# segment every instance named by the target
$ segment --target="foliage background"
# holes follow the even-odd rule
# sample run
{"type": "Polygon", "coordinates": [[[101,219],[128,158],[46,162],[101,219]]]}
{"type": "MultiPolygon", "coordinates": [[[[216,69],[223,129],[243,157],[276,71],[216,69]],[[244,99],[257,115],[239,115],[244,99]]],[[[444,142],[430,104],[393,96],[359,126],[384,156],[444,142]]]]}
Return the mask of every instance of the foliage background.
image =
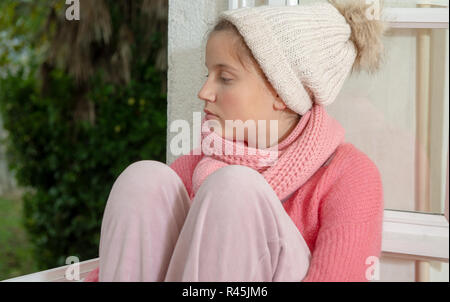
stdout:
{"type": "Polygon", "coordinates": [[[102,216],[109,192],[116,178],[127,166],[136,161],[150,159],[165,162],[166,130],[167,22],[167,0],[80,0],[80,21],[65,20],[66,0],[26,1],[1,0],[0,5],[0,113],[8,136],[0,141],[6,148],[6,160],[19,185],[24,188],[22,223],[32,247],[32,255],[38,271],[64,265],[67,256],[77,256],[82,261],[98,257],[98,248],[102,216]]]}

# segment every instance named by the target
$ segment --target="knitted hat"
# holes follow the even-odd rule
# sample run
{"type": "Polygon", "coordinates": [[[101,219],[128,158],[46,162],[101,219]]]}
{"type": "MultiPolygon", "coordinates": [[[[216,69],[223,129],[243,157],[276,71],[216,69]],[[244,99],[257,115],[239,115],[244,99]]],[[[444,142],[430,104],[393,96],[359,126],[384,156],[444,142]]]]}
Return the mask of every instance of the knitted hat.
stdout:
{"type": "Polygon", "coordinates": [[[385,28],[381,21],[375,19],[367,20],[367,10],[369,6],[363,0],[338,1],[322,2],[305,5],[275,7],[266,5],[255,7],[248,7],[225,11],[219,15],[219,19],[225,19],[234,24],[244,39],[256,60],[272,85],[288,108],[303,116],[312,106],[312,101],[326,106],[334,101],[347,77],[352,70],[358,70],[364,68],[370,71],[375,71],[380,63],[380,57],[383,47],[381,41],[381,37],[385,28]]]}

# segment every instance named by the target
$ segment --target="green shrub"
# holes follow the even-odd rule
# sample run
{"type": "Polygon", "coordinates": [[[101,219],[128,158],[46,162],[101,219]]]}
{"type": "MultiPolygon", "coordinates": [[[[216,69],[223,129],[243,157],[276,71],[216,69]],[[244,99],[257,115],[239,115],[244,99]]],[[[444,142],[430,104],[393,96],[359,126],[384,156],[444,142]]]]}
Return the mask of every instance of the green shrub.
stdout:
{"type": "Polygon", "coordinates": [[[14,171],[19,185],[30,188],[23,197],[24,206],[23,221],[34,247],[35,257],[40,270],[64,265],[67,256],[77,256],[82,261],[98,257],[100,230],[103,213],[110,190],[116,178],[127,166],[138,160],[151,159],[165,162],[166,130],[166,95],[160,92],[164,75],[147,62],[140,62],[134,70],[133,78],[128,85],[117,85],[106,82],[99,71],[89,84],[90,90],[85,96],[94,103],[95,111],[95,124],[84,121],[75,122],[73,115],[77,92],[73,80],[66,73],[56,69],[51,72],[48,91],[44,94],[41,90],[36,71],[29,74],[20,71],[0,80],[0,110],[5,128],[10,135],[0,143],[5,143],[10,170],[14,171]]]}

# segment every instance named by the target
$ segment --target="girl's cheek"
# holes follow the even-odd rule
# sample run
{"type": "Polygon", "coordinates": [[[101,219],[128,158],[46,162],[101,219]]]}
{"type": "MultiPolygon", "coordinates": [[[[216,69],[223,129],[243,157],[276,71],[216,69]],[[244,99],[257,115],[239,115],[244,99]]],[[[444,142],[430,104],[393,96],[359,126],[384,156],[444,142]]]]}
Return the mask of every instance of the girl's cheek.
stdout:
{"type": "Polygon", "coordinates": [[[232,94],[225,94],[222,100],[223,100],[222,104],[223,113],[230,113],[231,109],[236,107],[236,105],[238,102],[236,98],[237,97],[232,94]]]}
{"type": "Polygon", "coordinates": [[[241,89],[234,89],[234,90],[227,93],[226,96],[227,99],[229,103],[234,105],[238,104],[242,104],[245,103],[245,99],[248,98],[247,95],[246,91],[241,89]]]}

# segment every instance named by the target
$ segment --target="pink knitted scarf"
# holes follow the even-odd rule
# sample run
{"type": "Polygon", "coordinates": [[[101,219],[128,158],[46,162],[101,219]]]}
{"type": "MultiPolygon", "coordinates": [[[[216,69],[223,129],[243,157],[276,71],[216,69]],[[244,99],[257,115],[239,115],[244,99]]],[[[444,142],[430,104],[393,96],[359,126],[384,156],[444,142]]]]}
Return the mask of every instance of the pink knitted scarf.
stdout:
{"type": "Polygon", "coordinates": [[[243,165],[251,168],[261,173],[276,193],[280,200],[284,199],[303,185],[330,157],[338,146],[345,141],[345,129],[326,112],[322,105],[314,104],[310,111],[303,115],[293,131],[277,145],[269,148],[261,149],[252,148],[241,142],[235,142],[223,138],[215,132],[205,127],[205,119],[202,123],[202,144],[207,143],[207,152],[201,149],[202,158],[194,170],[192,179],[193,189],[192,198],[206,177],[221,167],[228,165],[243,165]],[[224,152],[232,150],[231,154],[224,152]]]}

